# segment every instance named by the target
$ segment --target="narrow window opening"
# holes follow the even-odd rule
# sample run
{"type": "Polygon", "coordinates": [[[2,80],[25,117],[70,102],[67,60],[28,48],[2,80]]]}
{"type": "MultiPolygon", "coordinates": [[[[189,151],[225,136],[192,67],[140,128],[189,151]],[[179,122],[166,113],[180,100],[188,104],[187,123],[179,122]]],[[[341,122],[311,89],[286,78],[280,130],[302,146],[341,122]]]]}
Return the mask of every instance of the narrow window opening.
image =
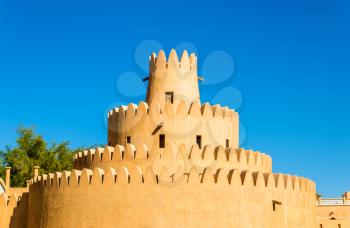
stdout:
{"type": "Polygon", "coordinates": [[[320,224],[320,228],[323,228],[323,226],[324,225],[320,224]]]}
{"type": "Polygon", "coordinates": [[[164,134],[160,134],[159,137],[159,148],[165,148],[165,135],[164,134]]]}
{"type": "Polygon", "coordinates": [[[174,92],[165,92],[165,102],[171,102],[173,105],[174,97],[174,92]]]}
{"type": "Polygon", "coordinates": [[[278,201],[274,200],[272,202],[273,207],[273,211],[276,211],[277,209],[277,205],[281,205],[282,203],[278,201]]]}
{"type": "Polygon", "coordinates": [[[196,138],[196,142],[200,149],[202,148],[202,139],[201,135],[197,135],[196,138]]]}
{"type": "Polygon", "coordinates": [[[229,148],[230,146],[229,139],[226,139],[226,148],[229,148]]]}
{"type": "Polygon", "coordinates": [[[338,228],[341,228],[341,224],[338,224],[338,228]]]}
{"type": "Polygon", "coordinates": [[[126,139],[127,144],[130,144],[131,142],[131,137],[129,136],[127,136],[127,141],[126,139]]]}
{"type": "Polygon", "coordinates": [[[108,145],[111,146],[111,142],[109,142],[108,145]]]}

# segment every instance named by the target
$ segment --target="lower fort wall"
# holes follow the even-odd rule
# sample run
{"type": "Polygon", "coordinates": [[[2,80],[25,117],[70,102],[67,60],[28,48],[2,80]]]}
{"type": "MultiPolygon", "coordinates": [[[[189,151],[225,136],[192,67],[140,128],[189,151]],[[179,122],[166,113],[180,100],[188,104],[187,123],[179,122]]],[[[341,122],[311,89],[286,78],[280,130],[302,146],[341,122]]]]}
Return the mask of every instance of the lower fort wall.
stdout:
{"type": "Polygon", "coordinates": [[[27,217],[28,201],[28,197],[29,193],[22,193],[21,195],[13,194],[7,194],[5,193],[0,195],[0,228],[20,228],[27,227],[27,217]]]}
{"type": "Polygon", "coordinates": [[[317,205],[316,210],[317,227],[320,228],[345,228],[350,227],[350,205],[317,205]]]}
{"type": "Polygon", "coordinates": [[[315,184],[307,179],[278,174],[232,170],[214,170],[206,169],[201,173],[194,168],[188,174],[178,173],[169,173],[165,167],[158,175],[149,168],[144,175],[139,169],[129,170],[125,168],[104,170],[96,168],[94,171],[88,170],[57,173],[42,177],[30,185],[28,227],[152,227],[264,227],[269,228],[296,227],[315,228],[315,184]]]}

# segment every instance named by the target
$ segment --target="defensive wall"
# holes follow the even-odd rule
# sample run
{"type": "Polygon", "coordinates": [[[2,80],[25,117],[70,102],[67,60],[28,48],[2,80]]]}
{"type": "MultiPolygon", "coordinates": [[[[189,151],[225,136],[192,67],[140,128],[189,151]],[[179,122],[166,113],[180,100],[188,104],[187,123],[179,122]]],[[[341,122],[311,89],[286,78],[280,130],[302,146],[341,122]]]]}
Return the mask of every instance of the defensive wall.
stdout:
{"type": "Polygon", "coordinates": [[[270,156],[259,152],[255,152],[241,148],[226,148],[219,146],[206,145],[201,149],[195,144],[188,148],[183,144],[177,145],[169,142],[164,149],[156,148],[150,151],[145,144],[140,143],[136,145],[128,144],[126,146],[118,145],[114,148],[110,147],[92,149],[77,153],[73,159],[73,168],[80,170],[84,168],[92,169],[96,167],[105,169],[110,167],[115,168],[122,166],[128,167],[139,166],[144,170],[151,166],[155,169],[162,166],[166,166],[173,171],[175,168],[180,167],[187,172],[194,167],[199,170],[210,167],[215,169],[219,168],[245,170],[268,172],[272,172],[272,160],[270,156]]]}
{"type": "Polygon", "coordinates": [[[94,171],[87,169],[44,175],[33,180],[30,189],[28,215],[28,227],[112,227],[116,224],[121,227],[264,227],[268,228],[293,227],[315,227],[315,184],[307,179],[288,175],[223,169],[213,170],[209,168],[199,172],[193,167],[188,174],[180,169],[176,173],[168,171],[167,167],[162,168],[160,172],[156,173],[150,168],[143,173],[142,168],[135,167],[131,169],[123,167],[117,169],[109,168],[105,170],[95,167],[94,171]]]}
{"type": "Polygon", "coordinates": [[[27,217],[28,201],[28,197],[29,193],[27,192],[23,192],[22,194],[10,193],[11,194],[4,193],[0,195],[0,227],[3,228],[9,228],[7,227],[16,228],[20,228],[27,227],[27,217]]]}
{"type": "MultiPolygon", "coordinates": [[[[0,194],[0,228],[6,227],[19,228],[27,227],[27,215],[29,188],[29,179],[27,182],[27,187],[10,187],[10,181],[11,167],[6,167],[5,176],[5,183],[0,177],[0,184],[3,191],[0,194]]],[[[38,166],[34,166],[34,173],[38,174],[38,166]]]]}
{"type": "Polygon", "coordinates": [[[348,191],[342,195],[342,198],[323,198],[319,195],[317,199],[316,213],[317,225],[318,228],[346,228],[350,227],[350,195],[348,191]]]}
{"type": "Polygon", "coordinates": [[[150,108],[146,102],[140,102],[139,105],[131,104],[111,110],[108,115],[108,142],[109,146],[124,145],[129,142],[133,144],[144,143],[150,148],[154,148],[159,147],[160,141],[160,135],[164,135],[165,142],[171,142],[179,144],[183,143],[187,146],[195,144],[198,136],[203,145],[210,144],[215,146],[222,145],[235,148],[239,148],[239,120],[238,113],[230,109],[216,105],[212,106],[207,103],[201,105],[197,102],[187,104],[182,100],[177,104],[169,102],[165,103],[163,109],[158,102],[151,102],[150,108]]]}

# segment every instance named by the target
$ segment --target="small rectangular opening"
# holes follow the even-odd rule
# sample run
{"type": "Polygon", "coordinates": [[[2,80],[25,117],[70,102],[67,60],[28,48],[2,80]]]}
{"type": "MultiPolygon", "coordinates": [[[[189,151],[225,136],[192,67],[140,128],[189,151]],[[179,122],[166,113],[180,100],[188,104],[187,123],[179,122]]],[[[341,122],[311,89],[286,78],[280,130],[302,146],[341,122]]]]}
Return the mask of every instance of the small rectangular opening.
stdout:
{"type": "Polygon", "coordinates": [[[171,102],[173,105],[174,97],[174,92],[165,92],[165,102],[171,102]]]}
{"type": "Polygon", "coordinates": [[[196,142],[200,149],[202,148],[202,139],[201,135],[197,135],[196,138],[196,142]]]}
{"type": "Polygon", "coordinates": [[[323,226],[324,225],[320,224],[320,228],[323,228],[323,226]]]}
{"type": "Polygon", "coordinates": [[[129,144],[131,143],[131,137],[129,136],[127,136],[126,143],[129,144]]]}
{"type": "Polygon", "coordinates": [[[164,134],[160,134],[159,137],[159,148],[165,148],[165,135],[164,134]]]}
{"type": "Polygon", "coordinates": [[[226,148],[229,148],[230,146],[229,139],[226,139],[226,148]]]}
{"type": "Polygon", "coordinates": [[[282,205],[282,203],[278,201],[274,200],[272,201],[273,207],[273,211],[276,211],[276,206],[278,205],[282,205]]]}

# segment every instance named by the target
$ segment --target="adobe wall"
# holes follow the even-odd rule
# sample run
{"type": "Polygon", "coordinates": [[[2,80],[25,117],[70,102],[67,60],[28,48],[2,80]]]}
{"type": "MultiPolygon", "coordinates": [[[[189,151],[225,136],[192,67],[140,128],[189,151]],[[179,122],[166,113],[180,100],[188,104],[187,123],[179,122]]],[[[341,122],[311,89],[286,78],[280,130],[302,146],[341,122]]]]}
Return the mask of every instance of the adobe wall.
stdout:
{"type": "Polygon", "coordinates": [[[17,188],[9,187],[5,186],[5,192],[0,194],[0,228],[6,228],[10,227],[19,228],[26,227],[27,215],[28,188],[17,188]]]}
{"type": "Polygon", "coordinates": [[[193,168],[188,175],[182,172],[170,173],[165,168],[158,174],[154,174],[151,168],[144,173],[139,169],[122,168],[102,170],[101,169],[66,172],[53,174],[38,178],[30,187],[28,227],[158,227],[264,227],[268,228],[293,227],[315,227],[315,184],[307,179],[277,174],[232,170],[213,170],[207,169],[200,173],[193,168]],[[275,206],[275,212],[273,208],[273,202],[279,202],[275,206]]]}
{"type": "Polygon", "coordinates": [[[348,220],[325,220],[319,221],[318,219],[317,224],[317,228],[346,228],[350,227],[350,221],[348,220]]]}
{"type": "Polygon", "coordinates": [[[159,147],[159,135],[164,133],[166,142],[173,142],[179,144],[184,143],[187,147],[196,143],[196,136],[201,134],[202,140],[202,145],[210,144],[215,146],[222,145],[226,145],[226,139],[229,139],[229,147],[238,148],[239,144],[239,120],[238,113],[226,107],[222,107],[219,105],[212,106],[207,103],[200,106],[197,102],[187,105],[183,100],[176,104],[167,103],[162,107],[158,102],[152,102],[149,108],[146,102],[140,102],[139,106],[130,103],[128,107],[122,106],[117,109],[113,109],[108,116],[108,145],[112,146],[121,145],[125,145],[127,137],[131,136],[131,144],[144,143],[150,148],[155,148],[159,147]]]}
{"type": "Polygon", "coordinates": [[[173,103],[178,104],[181,100],[190,105],[193,102],[200,102],[200,97],[198,84],[197,65],[197,58],[193,52],[189,57],[187,50],[183,52],[180,61],[178,58],[176,51],[172,49],[167,61],[164,51],[160,50],[157,57],[154,52],[150,57],[149,64],[149,79],[146,100],[149,104],[155,101],[161,104],[165,104],[165,92],[173,92],[173,103]]]}
{"type": "Polygon", "coordinates": [[[28,194],[30,193],[24,193],[20,195],[14,194],[9,194],[5,193],[0,195],[0,228],[20,228],[27,227],[27,216],[28,198],[28,194]]]}
{"type": "Polygon", "coordinates": [[[327,228],[345,228],[350,227],[350,205],[317,205],[316,208],[316,216],[318,227],[327,228]]]}
{"type": "Polygon", "coordinates": [[[211,145],[207,145],[200,149],[196,143],[188,149],[184,144],[178,146],[172,143],[168,143],[164,149],[157,148],[153,150],[149,150],[145,144],[139,144],[135,145],[129,144],[126,147],[119,145],[114,148],[110,147],[92,149],[82,152],[76,154],[73,159],[73,168],[80,170],[84,168],[92,169],[96,167],[106,169],[110,167],[115,168],[122,166],[129,167],[139,166],[143,170],[151,166],[155,169],[158,167],[166,166],[173,171],[179,167],[187,171],[194,167],[199,170],[209,167],[213,169],[221,168],[268,172],[272,172],[272,160],[270,156],[259,152],[254,152],[250,150],[229,148],[224,148],[220,146],[215,147],[211,145]]]}
{"type": "Polygon", "coordinates": [[[27,192],[28,192],[28,188],[26,187],[22,187],[18,188],[14,187],[9,187],[11,188],[7,188],[7,194],[12,195],[10,194],[14,194],[20,196],[24,193],[27,192]]]}

